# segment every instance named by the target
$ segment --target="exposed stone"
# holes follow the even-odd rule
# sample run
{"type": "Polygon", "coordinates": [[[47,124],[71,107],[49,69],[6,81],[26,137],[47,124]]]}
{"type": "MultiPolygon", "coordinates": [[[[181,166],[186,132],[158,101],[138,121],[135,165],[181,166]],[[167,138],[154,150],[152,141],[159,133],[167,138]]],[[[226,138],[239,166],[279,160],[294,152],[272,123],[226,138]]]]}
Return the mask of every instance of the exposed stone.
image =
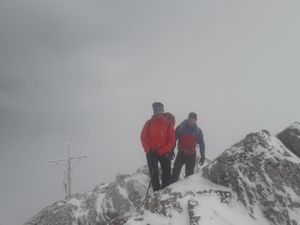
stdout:
{"type": "MultiPolygon", "coordinates": [[[[241,141],[226,150],[213,161],[206,161],[205,167],[198,174],[218,185],[214,188],[206,190],[199,185],[199,189],[177,192],[171,186],[159,191],[152,193],[145,199],[149,180],[148,166],[141,167],[134,175],[118,174],[115,182],[97,185],[93,191],[83,194],[74,194],[70,199],[57,202],[43,210],[23,225],[67,225],[76,224],[81,225],[85,224],[94,225],[125,225],[129,221],[134,221],[149,225],[144,216],[150,213],[167,219],[188,210],[189,220],[185,224],[197,225],[206,219],[201,214],[206,205],[196,199],[210,197],[219,200],[221,204],[230,204],[237,201],[241,202],[255,221],[256,215],[255,209],[259,208],[266,219],[275,225],[300,225],[298,217],[300,213],[300,160],[294,155],[300,156],[300,123],[295,123],[274,137],[266,130],[249,134],[241,141]]],[[[229,224],[221,218],[216,217],[219,224],[229,224]]],[[[210,210],[211,217],[215,217],[216,211],[210,210]]]]}
{"type": "Polygon", "coordinates": [[[196,214],[199,212],[198,204],[199,205],[197,200],[193,199],[190,199],[188,202],[188,209],[190,220],[190,225],[198,225],[199,223],[199,221],[201,218],[202,217],[196,214]]]}
{"type": "Polygon", "coordinates": [[[300,124],[299,122],[295,122],[295,123],[288,127],[277,135],[277,136],[286,147],[296,155],[300,158],[300,124]]]}
{"type": "MultiPolygon", "coordinates": [[[[225,151],[209,165],[204,170],[203,176],[217,184],[223,185],[231,188],[238,196],[238,200],[253,212],[254,205],[258,204],[266,217],[269,220],[274,224],[291,224],[294,220],[289,215],[289,210],[299,210],[299,206],[292,201],[291,195],[300,196],[299,187],[300,189],[300,164],[295,161],[288,149],[284,147],[280,141],[274,137],[266,130],[256,133],[252,133],[248,135],[241,141],[225,151]]],[[[293,148],[296,149],[295,145],[293,148]]]]}

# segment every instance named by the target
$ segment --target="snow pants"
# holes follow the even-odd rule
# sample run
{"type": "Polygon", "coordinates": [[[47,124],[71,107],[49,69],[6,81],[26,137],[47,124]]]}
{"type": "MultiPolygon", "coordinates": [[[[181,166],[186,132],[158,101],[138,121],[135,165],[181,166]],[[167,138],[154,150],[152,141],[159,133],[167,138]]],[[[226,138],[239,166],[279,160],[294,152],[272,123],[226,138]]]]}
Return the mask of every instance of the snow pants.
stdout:
{"type": "Polygon", "coordinates": [[[156,191],[169,185],[170,184],[171,170],[171,160],[169,156],[168,155],[164,155],[160,156],[158,152],[150,150],[146,155],[148,167],[151,179],[152,183],[153,191],[156,191]],[[158,162],[159,162],[161,167],[162,173],[162,186],[160,185],[159,176],[158,166],[158,162]]]}
{"type": "Polygon", "coordinates": [[[178,151],[174,164],[174,165],[171,178],[171,183],[177,182],[183,165],[185,165],[185,177],[187,177],[193,174],[194,174],[194,170],[196,157],[196,154],[192,155],[185,155],[183,151],[178,151]]]}

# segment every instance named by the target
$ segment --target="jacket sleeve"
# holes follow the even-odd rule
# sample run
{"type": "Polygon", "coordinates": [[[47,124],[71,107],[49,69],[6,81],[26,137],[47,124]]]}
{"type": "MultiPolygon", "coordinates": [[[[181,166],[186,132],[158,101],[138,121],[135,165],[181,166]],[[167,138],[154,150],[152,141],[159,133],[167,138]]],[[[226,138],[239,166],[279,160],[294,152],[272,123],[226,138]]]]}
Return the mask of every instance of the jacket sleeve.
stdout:
{"type": "Polygon", "coordinates": [[[169,128],[168,132],[167,141],[166,145],[160,148],[159,152],[158,150],[159,155],[167,154],[167,153],[171,151],[175,144],[175,133],[173,123],[169,128]]]}
{"type": "Polygon", "coordinates": [[[145,152],[148,153],[150,150],[150,148],[147,141],[148,137],[148,135],[149,129],[148,131],[149,123],[149,119],[144,125],[143,130],[142,128],[140,139],[141,139],[142,147],[143,147],[145,152]]]}
{"type": "Polygon", "coordinates": [[[203,134],[202,130],[199,128],[200,132],[199,131],[199,135],[197,139],[197,144],[198,142],[200,149],[200,153],[202,159],[204,157],[205,159],[205,146],[203,134]]]}

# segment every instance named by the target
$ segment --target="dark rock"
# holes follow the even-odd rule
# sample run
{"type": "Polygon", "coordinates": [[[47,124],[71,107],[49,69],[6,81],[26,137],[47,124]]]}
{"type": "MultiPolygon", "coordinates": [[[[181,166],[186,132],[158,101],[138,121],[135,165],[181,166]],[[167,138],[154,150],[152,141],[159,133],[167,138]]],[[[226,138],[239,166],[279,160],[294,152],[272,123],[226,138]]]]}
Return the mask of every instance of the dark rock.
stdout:
{"type": "MultiPolygon", "coordinates": [[[[225,151],[210,164],[204,168],[203,176],[215,183],[229,187],[237,193],[238,199],[247,208],[252,212],[255,206],[258,205],[268,220],[275,224],[281,225],[286,224],[291,224],[295,222],[290,216],[288,211],[299,210],[299,205],[295,205],[290,196],[296,196],[300,200],[300,167],[299,160],[295,162],[295,159],[288,149],[283,146],[281,142],[267,131],[264,130],[257,133],[252,133],[248,135],[241,141],[225,151]]],[[[255,218],[254,214],[251,215],[255,218]]]]}
{"type": "Polygon", "coordinates": [[[199,223],[199,221],[201,218],[202,217],[196,214],[199,212],[198,204],[199,205],[197,200],[193,199],[190,199],[188,202],[188,211],[190,219],[190,225],[198,225],[199,223]]]}
{"type": "Polygon", "coordinates": [[[284,145],[291,151],[300,158],[300,123],[298,122],[296,122],[290,126],[278,134],[277,133],[277,138],[279,138],[284,145]]]}
{"type": "Polygon", "coordinates": [[[115,182],[97,185],[92,192],[82,194],[74,194],[70,199],[57,202],[43,210],[23,225],[67,225],[76,224],[81,225],[85,224],[92,225],[124,225],[134,221],[144,224],[150,224],[146,215],[156,216],[167,221],[172,219],[174,215],[178,216],[184,212],[188,212],[189,220],[184,224],[196,225],[204,223],[203,221],[213,221],[213,224],[231,224],[219,217],[214,209],[209,208],[209,217],[202,213],[206,206],[198,199],[205,199],[211,196],[223,206],[238,202],[246,208],[254,222],[257,217],[257,209],[261,210],[258,215],[262,214],[272,225],[300,225],[298,215],[300,215],[300,158],[300,123],[295,123],[274,137],[266,130],[249,134],[244,139],[225,151],[213,161],[206,160],[205,164],[197,169],[198,173],[192,177],[198,179],[202,176],[210,181],[201,178],[201,182],[216,183],[211,187],[205,189],[200,184],[188,183],[189,177],[185,181],[182,175],[183,186],[190,184],[195,188],[191,190],[186,188],[185,191],[174,188],[175,184],[164,189],[150,194],[145,200],[146,193],[149,182],[149,174],[147,166],[141,167],[134,175],[118,174],[115,182]]]}

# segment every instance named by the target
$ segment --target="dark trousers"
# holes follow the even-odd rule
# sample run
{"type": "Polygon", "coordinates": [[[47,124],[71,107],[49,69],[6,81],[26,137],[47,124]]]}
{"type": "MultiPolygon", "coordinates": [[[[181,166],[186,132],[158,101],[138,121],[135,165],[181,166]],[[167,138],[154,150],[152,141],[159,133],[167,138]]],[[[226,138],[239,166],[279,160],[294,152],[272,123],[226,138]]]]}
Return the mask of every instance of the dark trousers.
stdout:
{"type": "Polygon", "coordinates": [[[152,177],[152,183],[153,191],[161,190],[161,186],[159,180],[158,161],[160,163],[162,171],[162,189],[170,184],[171,170],[171,160],[169,156],[165,155],[160,156],[157,152],[151,151],[150,152],[146,154],[147,161],[149,172],[152,177]]]}
{"type": "Polygon", "coordinates": [[[185,165],[185,177],[187,177],[193,174],[195,165],[196,154],[192,155],[185,155],[183,151],[178,151],[174,164],[174,165],[171,178],[171,183],[177,182],[183,165],[185,165]]]}

